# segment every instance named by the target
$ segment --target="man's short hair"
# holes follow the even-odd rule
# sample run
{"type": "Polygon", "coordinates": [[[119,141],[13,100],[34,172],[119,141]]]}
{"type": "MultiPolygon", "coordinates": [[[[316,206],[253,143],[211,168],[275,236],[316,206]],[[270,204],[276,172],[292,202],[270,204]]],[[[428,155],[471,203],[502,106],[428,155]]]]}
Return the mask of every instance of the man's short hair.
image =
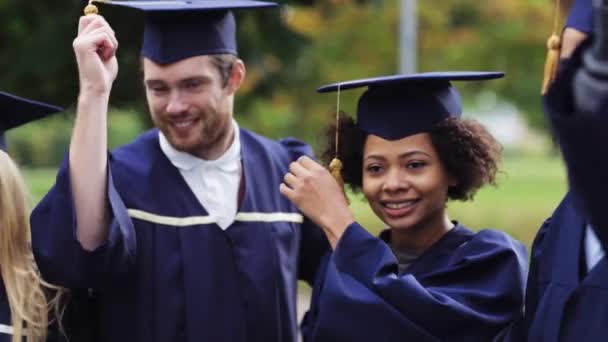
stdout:
{"type": "Polygon", "coordinates": [[[217,68],[220,74],[222,81],[222,86],[225,87],[227,86],[232,70],[232,68],[237,58],[235,55],[229,54],[219,54],[215,55],[210,55],[212,62],[217,68]]]}

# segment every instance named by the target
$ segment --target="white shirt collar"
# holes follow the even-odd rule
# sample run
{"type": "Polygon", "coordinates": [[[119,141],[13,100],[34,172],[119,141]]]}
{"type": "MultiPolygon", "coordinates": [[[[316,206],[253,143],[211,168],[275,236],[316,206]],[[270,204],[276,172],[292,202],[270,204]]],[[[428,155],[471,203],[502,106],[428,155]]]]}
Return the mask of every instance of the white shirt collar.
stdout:
{"type": "Polygon", "coordinates": [[[236,161],[240,162],[240,137],[239,126],[233,118],[232,123],[234,130],[234,138],[232,143],[228,149],[216,160],[206,160],[198,157],[186,152],[179,151],[172,146],[162,132],[159,129],[159,140],[160,148],[174,166],[178,169],[188,171],[200,165],[207,167],[216,167],[225,171],[233,172],[236,161]]]}
{"type": "Polygon", "coordinates": [[[590,224],[587,224],[585,234],[585,255],[586,259],[587,271],[590,272],[595,266],[605,255],[605,253],[603,249],[600,241],[590,224]]]}

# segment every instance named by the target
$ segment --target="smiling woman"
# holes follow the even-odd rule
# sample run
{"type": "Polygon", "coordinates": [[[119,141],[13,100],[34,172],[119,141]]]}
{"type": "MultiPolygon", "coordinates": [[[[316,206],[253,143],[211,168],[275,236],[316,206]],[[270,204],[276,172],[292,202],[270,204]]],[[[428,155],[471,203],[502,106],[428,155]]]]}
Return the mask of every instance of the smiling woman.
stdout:
{"type": "MultiPolygon", "coordinates": [[[[432,233],[434,227],[453,226],[449,221],[445,219],[445,200],[470,200],[480,188],[487,184],[493,184],[500,160],[501,146],[481,124],[474,120],[448,117],[427,133],[420,133],[393,141],[383,139],[375,135],[366,135],[349,116],[342,115],[338,123],[339,128],[333,125],[328,132],[328,140],[332,140],[337,131],[343,147],[338,153],[344,161],[343,175],[346,182],[355,192],[362,190],[374,213],[390,227],[397,230],[392,230],[393,239],[401,233],[409,234],[403,242],[413,248],[422,251],[444,234],[445,227],[439,230],[436,238],[428,238],[432,233]],[[422,246],[415,246],[414,233],[418,233],[425,241],[422,246]]],[[[336,154],[334,144],[328,142],[328,147],[321,158],[327,162],[336,154]]]]}
{"type": "Polygon", "coordinates": [[[356,122],[343,115],[329,132],[329,147],[322,157],[327,160],[337,155],[343,162],[343,180],[356,191],[361,189],[373,211],[389,227],[376,239],[355,221],[341,190],[328,171],[308,158],[302,158],[292,165],[280,190],[302,210],[304,214],[323,228],[334,249],[326,258],[315,284],[311,307],[302,325],[305,341],[402,341],[405,336],[417,341],[489,341],[521,313],[526,266],[525,247],[504,233],[489,229],[474,233],[459,222],[449,220],[446,210],[447,200],[468,200],[483,186],[494,182],[501,150],[497,141],[477,122],[460,118],[462,111],[459,94],[450,82],[458,80],[480,80],[501,77],[501,73],[431,73],[384,77],[340,83],[320,88],[326,91],[367,86],[368,90],[359,99],[356,122]],[[333,142],[336,134],[340,145],[333,142]]]}

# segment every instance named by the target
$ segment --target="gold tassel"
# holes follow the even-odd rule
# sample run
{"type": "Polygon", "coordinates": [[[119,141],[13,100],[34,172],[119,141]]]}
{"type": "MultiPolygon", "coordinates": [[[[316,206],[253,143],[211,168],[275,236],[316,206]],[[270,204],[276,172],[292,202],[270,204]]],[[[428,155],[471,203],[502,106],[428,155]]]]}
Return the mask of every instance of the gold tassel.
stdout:
{"type": "Polygon", "coordinates": [[[328,167],[329,171],[332,176],[337,182],[341,188],[344,194],[347,203],[350,203],[344,187],[344,181],[342,175],[343,164],[339,157],[339,125],[340,103],[340,87],[338,84],[337,95],[336,123],[335,140],[335,156],[330,163],[328,167]]]}
{"type": "Polygon", "coordinates": [[[542,85],[541,94],[544,95],[546,94],[550,86],[555,79],[559,63],[561,44],[561,39],[558,35],[554,34],[547,40],[547,55],[545,64],[543,81],[542,85]]]}
{"type": "Polygon", "coordinates": [[[342,174],[343,164],[340,159],[336,158],[333,158],[328,167],[331,175],[337,182],[341,188],[347,203],[347,204],[351,204],[350,203],[349,199],[346,193],[343,179],[342,174]]]}
{"type": "Polygon", "coordinates": [[[91,2],[94,0],[89,0],[89,1],[88,5],[84,8],[84,13],[85,17],[87,15],[98,14],[99,12],[97,6],[96,6],[91,2]]]}
{"type": "Polygon", "coordinates": [[[547,53],[541,90],[541,95],[545,95],[556,76],[559,63],[561,44],[561,38],[558,33],[558,26],[561,13],[560,8],[560,0],[555,0],[555,3],[553,32],[547,41],[547,53]]]}
{"type": "Polygon", "coordinates": [[[331,174],[339,184],[343,189],[344,187],[344,182],[342,177],[342,173],[343,164],[340,159],[337,158],[333,158],[329,165],[329,170],[331,174]]]}

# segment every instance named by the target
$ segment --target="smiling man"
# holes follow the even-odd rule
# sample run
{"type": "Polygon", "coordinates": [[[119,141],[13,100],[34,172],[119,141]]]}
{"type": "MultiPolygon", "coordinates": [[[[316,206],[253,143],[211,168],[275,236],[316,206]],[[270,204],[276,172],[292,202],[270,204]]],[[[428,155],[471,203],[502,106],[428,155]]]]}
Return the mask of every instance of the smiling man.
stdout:
{"type": "Polygon", "coordinates": [[[40,270],[46,279],[70,288],[91,288],[95,299],[90,311],[99,341],[295,341],[297,333],[296,310],[296,279],[312,280],[321,256],[329,247],[320,229],[306,221],[295,207],[279,193],[278,186],[291,161],[312,151],[306,144],[290,139],[275,142],[240,128],[233,117],[234,97],[245,77],[245,64],[237,56],[233,10],[238,8],[269,7],[272,3],[252,1],[200,1],[196,2],[121,2],[116,5],[132,7],[145,11],[146,19],[142,48],[143,78],[150,114],[157,128],[143,133],[135,141],[107,154],[107,113],[111,88],[118,71],[116,52],[118,44],[112,29],[102,16],[94,15],[81,18],[77,36],[73,44],[80,76],[80,90],[75,124],[69,154],[61,168],[55,185],[32,214],[33,245],[40,270]]]}

